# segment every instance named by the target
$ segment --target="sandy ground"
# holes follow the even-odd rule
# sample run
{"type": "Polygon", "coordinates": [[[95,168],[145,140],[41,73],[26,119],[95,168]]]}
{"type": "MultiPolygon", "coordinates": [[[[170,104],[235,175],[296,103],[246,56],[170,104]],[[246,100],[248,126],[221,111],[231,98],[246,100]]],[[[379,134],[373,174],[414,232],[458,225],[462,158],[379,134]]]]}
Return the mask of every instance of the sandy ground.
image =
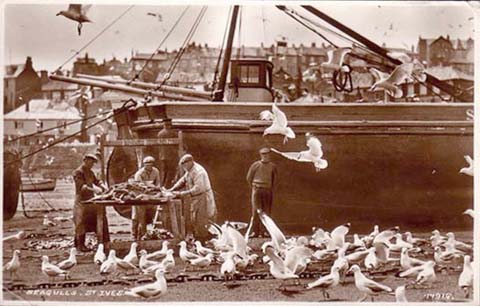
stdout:
{"type": "MultiPolygon", "coordinates": [[[[57,222],[56,226],[48,227],[42,226],[43,215],[48,214],[50,220],[57,216],[70,216],[73,203],[73,191],[72,184],[63,180],[58,182],[56,191],[42,194],[52,207],[63,209],[62,211],[46,212],[49,208],[38,194],[25,194],[26,209],[30,218],[26,218],[21,210],[21,204],[14,218],[4,223],[3,235],[7,236],[23,229],[30,238],[8,241],[3,244],[3,262],[10,260],[14,249],[21,249],[21,265],[19,273],[20,279],[13,282],[29,285],[48,283],[48,279],[41,273],[41,255],[48,255],[53,262],[68,258],[68,246],[62,249],[36,250],[27,247],[28,242],[37,241],[72,240],[73,225],[71,221],[57,222]]],[[[300,294],[288,295],[276,289],[280,286],[281,281],[270,278],[263,280],[247,280],[235,281],[239,286],[231,290],[223,285],[223,281],[193,281],[181,283],[169,282],[167,294],[161,297],[158,301],[281,301],[290,302],[308,301],[312,302],[323,301],[321,290],[302,291],[300,294]]],[[[138,301],[135,298],[124,296],[124,290],[139,285],[135,280],[128,283],[90,287],[82,286],[68,289],[20,290],[9,292],[4,289],[3,296],[4,300],[55,301],[138,301]]],[[[410,301],[424,301],[430,298],[440,301],[451,300],[462,300],[464,295],[457,285],[462,263],[455,265],[455,271],[437,273],[438,281],[430,289],[407,289],[406,297],[410,301]]],[[[128,253],[130,221],[121,217],[112,210],[108,211],[112,244],[120,257],[128,253]]],[[[92,263],[93,253],[80,254],[77,258],[79,263],[71,272],[71,280],[102,280],[98,267],[92,263]]],[[[331,299],[338,301],[357,301],[362,295],[353,283],[353,275],[346,278],[346,284],[330,290],[331,299]]],[[[386,275],[378,275],[373,277],[392,288],[406,284],[406,280],[397,278],[391,273],[386,275]]],[[[186,270],[187,276],[196,276],[204,274],[219,274],[220,265],[212,265],[208,270],[198,271],[186,270]]],[[[180,259],[176,257],[176,266],[172,273],[167,274],[167,279],[174,278],[183,271],[184,266],[180,259]]],[[[455,234],[458,240],[472,242],[473,232],[460,232],[455,234]]],[[[160,248],[161,241],[153,242],[143,242],[139,248],[146,247],[150,251],[160,248]]],[[[395,302],[394,296],[380,295],[374,301],[395,302]]],[[[255,239],[251,242],[253,249],[260,254],[259,247],[264,240],[255,239]]],[[[255,271],[267,271],[266,265],[259,263],[254,267],[255,271]]],[[[4,286],[12,283],[8,275],[3,275],[4,286]]],[[[312,271],[319,271],[320,267],[317,263],[308,268],[312,271]]],[[[299,279],[302,285],[315,280],[311,279],[299,279]]],[[[415,236],[427,236],[429,233],[414,233],[415,236]]],[[[145,275],[136,278],[148,279],[145,275]]],[[[352,240],[349,235],[346,240],[352,240]]],[[[175,248],[175,255],[179,251],[175,248]]]]}

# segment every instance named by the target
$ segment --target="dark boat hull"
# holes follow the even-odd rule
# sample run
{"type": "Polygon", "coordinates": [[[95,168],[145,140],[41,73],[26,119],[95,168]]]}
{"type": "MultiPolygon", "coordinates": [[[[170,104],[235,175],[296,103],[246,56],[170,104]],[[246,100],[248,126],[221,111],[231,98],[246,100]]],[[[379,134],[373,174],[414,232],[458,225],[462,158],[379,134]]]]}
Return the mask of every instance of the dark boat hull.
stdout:
{"type": "MultiPolygon", "coordinates": [[[[220,220],[248,221],[250,214],[250,189],[245,179],[250,164],[258,159],[258,149],[264,146],[274,147],[282,151],[300,151],[306,149],[304,133],[308,131],[317,135],[323,144],[324,158],[328,160],[328,168],[316,173],[312,164],[294,162],[273,153],[272,159],[279,167],[280,179],[274,195],[273,217],[280,226],[291,233],[308,232],[313,225],[329,230],[340,223],[351,222],[356,232],[371,230],[375,223],[383,227],[397,225],[404,229],[426,230],[439,229],[471,229],[472,221],[461,214],[464,210],[473,206],[473,178],[459,173],[459,169],[466,165],[463,155],[473,155],[473,122],[466,120],[465,110],[473,108],[473,104],[389,105],[302,105],[280,105],[287,115],[298,137],[283,145],[281,136],[263,136],[263,130],[269,123],[255,120],[260,110],[269,108],[268,104],[213,105],[168,103],[150,106],[157,118],[169,117],[174,119],[174,126],[182,131],[186,151],[193,154],[198,162],[208,170],[216,196],[220,220]]],[[[161,125],[143,120],[143,109],[129,113],[129,119],[139,138],[154,138],[161,125]]]]}

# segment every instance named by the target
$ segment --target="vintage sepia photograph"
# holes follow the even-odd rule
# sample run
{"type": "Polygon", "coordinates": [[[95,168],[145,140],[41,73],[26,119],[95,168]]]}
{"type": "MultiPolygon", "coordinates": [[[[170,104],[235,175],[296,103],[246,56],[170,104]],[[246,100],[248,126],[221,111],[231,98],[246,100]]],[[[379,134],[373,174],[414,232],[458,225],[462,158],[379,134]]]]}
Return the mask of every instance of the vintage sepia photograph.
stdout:
{"type": "Polygon", "coordinates": [[[1,305],[39,305],[52,303],[206,303],[237,302],[258,304],[333,303],[340,306],[355,303],[431,303],[479,304],[478,229],[479,208],[474,206],[474,114],[475,78],[480,10],[479,1],[209,1],[32,1],[12,0],[0,2],[2,19],[0,50],[3,108],[2,292],[1,305]]]}

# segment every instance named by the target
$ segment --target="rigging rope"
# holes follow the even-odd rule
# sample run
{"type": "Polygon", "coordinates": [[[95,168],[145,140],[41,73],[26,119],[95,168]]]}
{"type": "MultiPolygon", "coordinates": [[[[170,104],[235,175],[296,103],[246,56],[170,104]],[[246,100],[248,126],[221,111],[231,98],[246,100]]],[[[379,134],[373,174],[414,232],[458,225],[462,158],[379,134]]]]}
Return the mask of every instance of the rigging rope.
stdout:
{"type": "Polygon", "coordinates": [[[155,91],[160,90],[163,85],[169,80],[173,73],[178,63],[180,62],[181,58],[185,52],[198,27],[208,8],[207,6],[203,6],[192,26],[192,27],[187,35],[181,48],[177,53],[170,66],[166,74],[166,77],[164,77],[161,83],[155,89],[155,91]]]}
{"type": "Polygon", "coordinates": [[[242,5],[240,8],[239,18],[238,31],[238,46],[236,56],[237,61],[240,57],[241,47],[242,47],[241,44],[242,26],[242,21],[243,11],[244,7],[242,5]]]}
{"type": "Polygon", "coordinates": [[[148,64],[153,58],[157,53],[165,42],[169,37],[173,31],[175,29],[190,7],[191,6],[187,6],[176,21],[164,38],[162,40],[159,45],[156,49],[150,56],[144,64],[140,71],[137,73],[135,75],[127,84],[130,85],[130,83],[136,80],[140,77],[140,75],[144,70],[148,64]]]}
{"type": "Polygon", "coordinates": [[[92,43],[119,20],[129,11],[135,6],[131,5],[130,7],[125,10],[122,14],[115,19],[100,32],[95,36],[85,45],[80,49],[77,51],[69,58],[55,70],[55,72],[61,70],[65,64],[69,62],[78,55],[82,51],[86,48],[92,43]]]}

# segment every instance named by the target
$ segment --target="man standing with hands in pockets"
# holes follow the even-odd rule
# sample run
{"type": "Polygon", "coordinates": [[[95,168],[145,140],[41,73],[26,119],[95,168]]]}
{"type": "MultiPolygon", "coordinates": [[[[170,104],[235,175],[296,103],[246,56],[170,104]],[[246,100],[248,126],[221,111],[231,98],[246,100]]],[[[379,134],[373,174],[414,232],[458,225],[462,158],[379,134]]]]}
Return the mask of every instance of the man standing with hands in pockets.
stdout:
{"type": "MultiPolygon", "coordinates": [[[[259,151],[261,159],[253,163],[248,171],[246,178],[252,189],[251,201],[253,222],[252,231],[253,231],[252,236],[262,237],[260,225],[260,221],[258,216],[257,209],[260,209],[270,216],[273,202],[273,191],[277,183],[278,174],[276,165],[269,160],[270,148],[263,148],[259,151]]],[[[268,235],[264,232],[263,236],[268,235]]]]}

